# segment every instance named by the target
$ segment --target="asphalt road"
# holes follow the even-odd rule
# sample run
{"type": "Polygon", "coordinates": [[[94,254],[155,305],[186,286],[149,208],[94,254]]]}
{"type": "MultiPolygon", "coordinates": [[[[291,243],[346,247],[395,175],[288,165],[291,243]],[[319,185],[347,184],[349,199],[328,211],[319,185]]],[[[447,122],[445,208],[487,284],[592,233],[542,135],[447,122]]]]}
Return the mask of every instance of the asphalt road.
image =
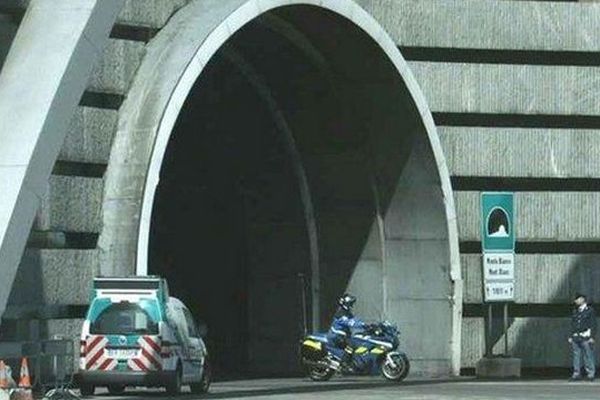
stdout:
{"type": "MultiPolygon", "coordinates": [[[[260,399],[277,400],[342,399],[347,400],[388,399],[419,400],[508,399],[559,399],[596,400],[600,399],[600,382],[579,382],[571,383],[564,380],[548,380],[497,382],[485,382],[472,379],[446,380],[408,380],[400,384],[390,384],[378,378],[335,378],[326,383],[315,383],[301,379],[286,379],[225,382],[213,384],[209,394],[202,396],[187,394],[181,395],[180,400],[211,399],[260,399]]],[[[137,400],[142,399],[171,399],[161,390],[129,390],[123,397],[113,397],[99,392],[95,398],[102,400],[117,399],[137,400]]]]}

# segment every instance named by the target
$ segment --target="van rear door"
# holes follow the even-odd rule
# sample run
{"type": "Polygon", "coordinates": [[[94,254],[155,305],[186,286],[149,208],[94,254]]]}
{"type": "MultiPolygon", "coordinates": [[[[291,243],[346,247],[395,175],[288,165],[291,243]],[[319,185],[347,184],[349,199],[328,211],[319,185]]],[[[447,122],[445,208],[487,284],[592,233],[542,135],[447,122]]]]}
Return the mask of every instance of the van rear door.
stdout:
{"type": "Polygon", "coordinates": [[[160,310],[156,299],[139,299],[134,302],[123,300],[114,302],[109,299],[103,298],[95,300],[90,308],[89,317],[90,324],[88,336],[85,340],[85,369],[90,370],[152,371],[162,370],[161,347],[161,342],[159,334],[160,310]]]}

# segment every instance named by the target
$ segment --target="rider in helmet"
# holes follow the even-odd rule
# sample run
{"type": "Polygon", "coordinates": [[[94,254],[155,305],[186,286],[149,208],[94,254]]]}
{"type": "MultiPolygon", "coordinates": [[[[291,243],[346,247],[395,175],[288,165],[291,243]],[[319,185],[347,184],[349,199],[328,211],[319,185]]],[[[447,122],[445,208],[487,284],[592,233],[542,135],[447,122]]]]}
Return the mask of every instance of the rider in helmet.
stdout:
{"type": "Polygon", "coordinates": [[[339,348],[345,349],[342,361],[344,364],[348,365],[351,360],[353,350],[349,344],[349,340],[354,331],[364,329],[365,323],[354,316],[352,309],[356,301],[356,297],[347,293],[338,299],[338,308],[335,314],[330,328],[328,333],[329,341],[339,348]]]}

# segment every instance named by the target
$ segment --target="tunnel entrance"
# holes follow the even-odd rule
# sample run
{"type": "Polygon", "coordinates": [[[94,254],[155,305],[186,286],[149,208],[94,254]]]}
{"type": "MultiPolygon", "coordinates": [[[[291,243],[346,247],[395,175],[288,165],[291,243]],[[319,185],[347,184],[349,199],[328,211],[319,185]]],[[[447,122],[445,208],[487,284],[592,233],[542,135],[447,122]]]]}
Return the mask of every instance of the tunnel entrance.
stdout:
{"type": "MultiPolygon", "coordinates": [[[[194,87],[179,118],[164,160],[155,202],[150,251],[150,272],[168,277],[171,292],[182,299],[196,316],[209,325],[209,343],[217,374],[228,377],[271,373],[272,365],[262,364],[261,360],[289,360],[304,330],[304,316],[310,305],[302,306],[303,290],[308,289],[303,283],[310,274],[310,251],[299,187],[286,146],[268,108],[244,76],[224,57],[217,57],[194,87]]],[[[297,365],[293,364],[277,371],[286,375],[294,372],[297,365]]]]}
{"type": "MultiPolygon", "coordinates": [[[[159,78],[182,66],[183,76],[177,79],[137,80],[119,115],[122,122],[116,139],[131,126],[149,134],[147,142],[139,136],[140,153],[153,148],[147,167],[137,247],[137,272],[162,275],[169,280],[171,294],[182,299],[209,328],[208,345],[217,374],[222,378],[296,375],[301,372],[297,360],[298,339],[308,330],[327,330],[339,296],[348,290],[359,297],[355,312],[367,320],[388,319],[399,324],[403,333],[402,346],[409,353],[415,374],[444,375],[457,368],[457,309],[450,299],[456,293],[451,272],[458,264],[450,256],[447,188],[442,186],[438,162],[430,143],[431,117],[425,125],[423,110],[401,70],[399,52],[380,42],[383,32],[372,33],[374,21],[353,3],[347,2],[348,17],[320,6],[288,5],[270,9],[242,24],[234,12],[219,25],[233,32],[216,47],[217,33],[203,41],[209,16],[230,12],[233,1],[225,0],[209,12],[202,1],[193,1],[178,13],[150,45],[139,75],[149,71],[159,78]],[[151,125],[161,101],[165,104],[155,132],[151,125]],[[204,48],[219,48],[205,61],[199,61],[204,48]],[[186,45],[199,42],[195,56],[186,45]],[[437,329],[431,330],[431,321],[436,320],[437,329]]],[[[112,238],[106,229],[102,243],[112,238]]],[[[114,215],[105,216],[105,221],[115,221],[114,215]]]]}

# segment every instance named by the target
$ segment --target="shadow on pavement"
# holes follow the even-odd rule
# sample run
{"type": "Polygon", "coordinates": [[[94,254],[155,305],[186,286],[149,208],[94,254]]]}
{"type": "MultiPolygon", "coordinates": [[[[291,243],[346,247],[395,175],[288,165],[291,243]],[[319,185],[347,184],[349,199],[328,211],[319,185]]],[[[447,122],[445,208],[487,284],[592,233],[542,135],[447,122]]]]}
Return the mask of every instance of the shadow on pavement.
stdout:
{"type": "MultiPolygon", "coordinates": [[[[262,385],[252,382],[248,382],[248,387],[244,387],[238,383],[233,387],[230,385],[215,385],[208,394],[198,395],[186,393],[176,398],[184,400],[198,398],[207,399],[223,399],[281,395],[282,394],[299,394],[318,393],[351,390],[363,390],[373,388],[385,388],[440,384],[454,382],[461,382],[461,379],[436,379],[434,380],[415,380],[398,383],[379,381],[358,380],[322,383],[306,381],[302,381],[288,385],[282,384],[274,384],[268,388],[268,384],[262,385]]],[[[161,391],[151,392],[132,391],[127,393],[123,396],[129,400],[134,400],[152,398],[171,398],[166,393],[161,391]]],[[[105,397],[110,395],[102,395],[96,397],[105,397]]]]}

